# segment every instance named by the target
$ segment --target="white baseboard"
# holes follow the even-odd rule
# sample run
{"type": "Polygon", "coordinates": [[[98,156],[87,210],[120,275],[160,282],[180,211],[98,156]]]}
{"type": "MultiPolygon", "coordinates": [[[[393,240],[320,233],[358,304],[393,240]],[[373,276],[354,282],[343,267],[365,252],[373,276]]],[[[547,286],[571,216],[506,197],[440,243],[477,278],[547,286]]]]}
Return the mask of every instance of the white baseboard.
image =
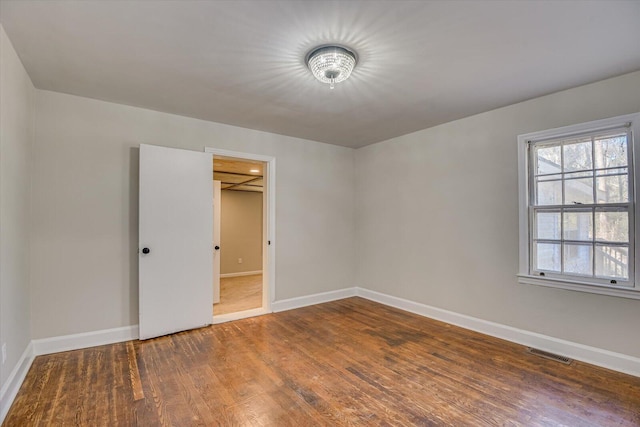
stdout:
{"type": "Polygon", "coordinates": [[[40,339],[32,340],[34,355],[41,355],[86,348],[102,345],[138,339],[138,324],[129,326],[104,330],[40,339]]]}
{"type": "Polygon", "coordinates": [[[238,277],[243,276],[253,275],[262,274],[262,270],[258,270],[256,271],[250,271],[242,272],[230,273],[220,274],[220,278],[238,277]]]}
{"type": "Polygon", "coordinates": [[[527,346],[544,350],[595,365],[632,375],[640,377],[640,358],[635,357],[548,336],[480,319],[377,292],[361,288],[356,288],[356,295],[380,303],[464,328],[527,346]]]}
{"type": "Polygon", "coordinates": [[[303,307],[311,305],[323,303],[342,299],[355,296],[357,288],[348,288],[340,290],[332,291],[294,298],[272,302],[272,308],[273,312],[280,312],[303,307]]]}
{"type": "Polygon", "coordinates": [[[32,341],[30,342],[26,348],[0,391],[0,424],[2,424],[24,380],[35,357],[32,341]]]}

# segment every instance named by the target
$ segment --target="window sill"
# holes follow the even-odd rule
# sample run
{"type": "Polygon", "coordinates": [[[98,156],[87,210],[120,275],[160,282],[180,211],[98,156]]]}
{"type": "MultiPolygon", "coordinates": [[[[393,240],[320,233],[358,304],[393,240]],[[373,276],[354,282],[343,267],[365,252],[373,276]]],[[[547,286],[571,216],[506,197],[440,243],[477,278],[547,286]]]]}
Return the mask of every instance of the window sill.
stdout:
{"type": "Polygon", "coordinates": [[[557,279],[552,279],[552,278],[528,275],[522,274],[518,274],[518,282],[524,284],[535,285],[583,292],[633,299],[640,299],[640,291],[636,288],[618,288],[601,286],[573,281],[557,279]]]}

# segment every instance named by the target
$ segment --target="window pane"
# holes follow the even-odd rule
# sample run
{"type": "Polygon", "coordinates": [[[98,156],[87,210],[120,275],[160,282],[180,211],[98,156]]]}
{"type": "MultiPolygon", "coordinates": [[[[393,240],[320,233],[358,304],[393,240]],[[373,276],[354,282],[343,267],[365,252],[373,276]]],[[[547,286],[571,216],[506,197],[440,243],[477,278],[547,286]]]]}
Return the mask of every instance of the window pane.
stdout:
{"type": "Polygon", "coordinates": [[[562,181],[546,181],[537,183],[536,200],[536,205],[560,205],[562,202],[562,181]]]}
{"type": "Polygon", "coordinates": [[[582,204],[593,204],[593,179],[589,178],[582,178],[580,179],[569,180],[565,181],[565,205],[582,204]]]}
{"type": "Polygon", "coordinates": [[[569,172],[565,174],[565,179],[571,179],[585,177],[591,177],[593,176],[593,172],[594,171],[590,170],[589,171],[569,172]]]}
{"type": "Polygon", "coordinates": [[[591,211],[564,211],[564,239],[569,240],[582,240],[589,241],[593,240],[593,217],[591,211]]]}
{"type": "Polygon", "coordinates": [[[554,146],[544,146],[535,148],[536,170],[536,174],[548,174],[561,172],[561,147],[558,145],[554,146]]]}
{"type": "Polygon", "coordinates": [[[623,242],[625,243],[629,241],[629,231],[628,212],[624,211],[595,211],[595,218],[596,240],[600,241],[619,242],[623,242]]]}
{"type": "Polygon", "coordinates": [[[559,272],[561,268],[560,244],[544,243],[536,243],[536,270],[556,271],[559,272]]]}
{"type": "Polygon", "coordinates": [[[578,140],[566,141],[563,147],[564,161],[564,172],[570,171],[585,170],[592,169],[592,153],[591,138],[582,138],[578,140]]]}
{"type": "Polygon", "coordinates": [[[627,169],[626,167],[624,168],[604,169],[596,171],[597,176],[607,175],[626,174],[627,174],[627,169]]]}
{"type": "Polygon", "coordinates": [[[596,168],[602,168],[623,166],[627,166],[628,162],[627,151],[627,138],[626,134],[618,134],[616,135],[612,135],[600,137],[594,141],[595,162],[596,168]]]}
{"type": "Polygon", "coordinates": [[[560,240],[561,229],[560,224],[560,212],[535,212],[535,223],[536,237],[539,239],[551,239],[560,240]]]}
{"type": "Polygon", "coordinates": [[[599,177],[596,178],[597,202],[600,203],[625,203],[629,201],[628,175],[619,175],[599,177]]]}
{"type": "Polygon", "coordinates": [[[610,277],[615,278],[628,279],[629,275],[628,268],[628,247],[621,247],[600,245],[596,245],[595,260],[596,275],[602,277],[610,277]]]}
{"type": "Polygon", "coordinates": [[[562,174],[552,174],[550,175],[542,175],[536,178],[538,182],[547,181],[562,180],[562,174]]]}
{"type": "Polygon", "coordinates": [[[573,274],[588,275],[592,275],[592,263],[593,249],[591,245],[565,244],[564,247],[564,272],[573,274]]]}

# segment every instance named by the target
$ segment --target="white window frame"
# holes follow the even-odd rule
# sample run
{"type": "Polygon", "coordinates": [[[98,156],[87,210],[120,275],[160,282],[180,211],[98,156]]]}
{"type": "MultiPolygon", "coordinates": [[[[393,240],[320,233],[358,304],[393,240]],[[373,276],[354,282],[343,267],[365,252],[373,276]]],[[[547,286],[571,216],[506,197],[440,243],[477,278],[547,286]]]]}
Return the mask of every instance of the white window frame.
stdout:
{"type": "Polygon", "coordinates": [[[525,134],[518,136],[518,174],[519,196],[519,266],[518,281],[522,284],[536,285],[599,294],[636,299],[640,299],[640,264],[637,247],[640,242],[640,214],[636,210],[637,193],[636,189],[640,189],[640,172],[636,165],[640,165],[640,112],[601,120],[525,134]],[[598,132],[627,126],[631,130],[627,148],[630,154],[630,162],[628,166],[629,180],[630,213],[629,272],[629,282],[624,281],[626,286],[610,285],[582,279],[576,276],[564,275],[556,275],[552,277],[532,274],[533,269],[530,250],[532,231],[530,202],[531,200],[529,147],[530,143],[554,139],[568,138],[575,135],[598,132]]]}

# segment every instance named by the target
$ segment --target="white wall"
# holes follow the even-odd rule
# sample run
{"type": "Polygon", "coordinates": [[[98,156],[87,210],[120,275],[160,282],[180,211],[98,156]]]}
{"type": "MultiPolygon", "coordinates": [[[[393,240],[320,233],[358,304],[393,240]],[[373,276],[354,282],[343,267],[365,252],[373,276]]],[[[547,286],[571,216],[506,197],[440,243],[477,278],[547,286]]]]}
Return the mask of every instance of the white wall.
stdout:
{"type": "Polygon", "coordinates": [[[277,301],[355,285],[498,323],[634,356],[640,357],[637,327],[640,322],[640,301],[516,284],[518,229],[516,135],[523,133],[640,111],[640,72],[634,73],[495,110],[355,150],[68,95],[34,89],[2,31],[2,97],[1,242],[2,340],[9,342],[9,359],[2,371],[2,382],[29,340],[29,297],[31,301],[31,336],[36,339],[137,324],[137,202],[138,144],[145,143],[197,150],[207,146],[274,156],[277,160],[277,236],[277,301]],[[34,95],[36,123],[32,148],[30,129],[34,95]],[[31,231],[29,225],[29,186],[31,185],[31,231]]]}
{"type": "Polygon", "coordinates": [[[518,259],[517,135],[530,132],[640,111],[640,71],[631,74],[550,95],[456,121],[362,148],[356,151],[357,237],[357,281],[359,286],[466,315],[633,356],[640,357],[640,301],[518,284],[516,278],[518,259]]]}
{"type": "Polygon", "coordinates": [[[0,26],[0,341],[7,344],[7,359],[0,369],[0,388],[4,388],[8,378],[31,340],[29,272],[29,260],[30,170],[30,158],[32,150],[35,90],[2,26],[0,26]]]}
{"type": "Polygon", "coordinates": [[[33,169],[32,311],[33,335],[35,339],[138,324],[137,249],[138,145],[142,143],[203,151],[204,146],[276,156],[276,163],[276,300],[284,299],[354,286],[354,203],[353,150],[304,140],[53,92],[36,90],[37,119],[33,169]]]}
{"type": "Polygon", "coordinates": [[[263,214],[263,192],[252,192],[224,190],[221,193],[221,231],[220,270],[221,274],[248,272],[262,270],[263,214]],[[242,264],[237,262],[239,258],[243,260],[242,264]]]}

